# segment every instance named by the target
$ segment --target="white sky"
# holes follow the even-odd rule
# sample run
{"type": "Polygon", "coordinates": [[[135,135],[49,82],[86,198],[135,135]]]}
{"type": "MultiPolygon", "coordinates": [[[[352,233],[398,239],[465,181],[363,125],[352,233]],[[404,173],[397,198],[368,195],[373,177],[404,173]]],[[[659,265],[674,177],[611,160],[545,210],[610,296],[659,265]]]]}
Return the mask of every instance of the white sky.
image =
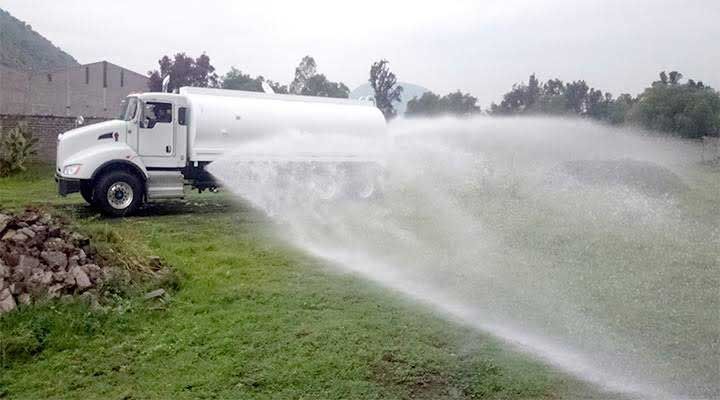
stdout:
{"type": "Polygon", "coordinates": [[[366,81],[371,62],[386,57],[399,80],[416,83],[441,94],[460,89],[477,96],[482,107],[499,100],[512,84],[535,72],[542,81],[556,76],[564,80],[585,79],[590,85],[617,94],[627,91],[635,94],[655,79],[659,70],[679,70],[686,76],[720,88],[720,0],[597,0],[381,1],[257,1],[205,0],[201,1],[95,0],[0,0],[0,6],[38,31],[84,64],[105,59],[141,73],[156,68],[160,56],[183,51],[194,57],[205,51],[221,75],[232,65],[246,72],[286,83],[291,80],[295,66],[304,55],[312,55],[317,60],[319,72],[346,83],[351,89],[366,81]]]}

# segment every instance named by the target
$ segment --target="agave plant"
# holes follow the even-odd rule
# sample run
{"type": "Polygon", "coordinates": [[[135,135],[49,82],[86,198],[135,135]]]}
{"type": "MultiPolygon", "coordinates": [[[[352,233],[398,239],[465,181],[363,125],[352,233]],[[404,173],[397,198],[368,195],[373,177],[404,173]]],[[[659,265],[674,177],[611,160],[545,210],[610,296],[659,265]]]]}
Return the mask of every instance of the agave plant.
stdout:
{"type": "Polygon", "coordinates": [[[31,130],[26,122],[21,122],[16,127],[0,133],[0,176],[7,176],[15,172],[25,170],[25,164],[31,156],[36,154],[35,146],[39,140],[33,138],[31,130]]]}

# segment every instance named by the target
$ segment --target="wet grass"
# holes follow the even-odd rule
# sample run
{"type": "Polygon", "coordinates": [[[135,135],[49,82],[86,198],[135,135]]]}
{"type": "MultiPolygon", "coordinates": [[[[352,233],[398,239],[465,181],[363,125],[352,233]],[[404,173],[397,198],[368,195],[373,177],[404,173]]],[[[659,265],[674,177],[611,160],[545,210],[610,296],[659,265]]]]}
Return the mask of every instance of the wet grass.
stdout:
{"type": "Polygon", "coordinates": [[[274,228],[262,214],[221,194],[191,195],[187,201],[164,202],[147,207],[137,217],[107,220],[85,205],[77,195],[62,199],[56,196],[50,168],[37,166],[22,174],[0,180],[0,208],[19,209],[29,204],[42,206],[68,217],[74,224],[110,249],[160,256],[178,272],[177,286],[165,302],[143,300],[141,293],[125,296],[103,309],[93,310],[80,303],[52,303],[24,308],[0,318],[0,398],[111,398],[124,399],[183,398],[430,399],[453,398],[514,399],[576,397],[587,392],[584,386],[473,331],[450,322],[382,288],[375,287],[354,276],[339,273],[275,239],[274,228]]]}

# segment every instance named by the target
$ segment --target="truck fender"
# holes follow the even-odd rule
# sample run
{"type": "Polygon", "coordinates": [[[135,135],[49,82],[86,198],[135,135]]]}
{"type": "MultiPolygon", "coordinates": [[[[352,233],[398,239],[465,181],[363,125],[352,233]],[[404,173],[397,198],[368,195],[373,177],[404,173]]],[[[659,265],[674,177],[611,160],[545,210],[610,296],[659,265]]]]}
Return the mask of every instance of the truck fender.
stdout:
{"type": "Polygon", "coordinates": [[[65,165],[72,164],[83,164],[80,173],[72,178],[84,180],[88,180],[96,178],[98,174],[109,166],[115,164],[123,165],[138,173],[143,181],[147,180],[148,176],[147,170],[141,159],[133,149],[126,145],[120,146],[116,145],[99,146],[80,153],[76,156],[65,161],[65,165]]]}
{"type": "Polygon", "coordinates": [[[113,159],[105,162],[98,167],[93,173],[90,180],[94,180],[108,167],[112,165],[120,165],[125,166],[129,169],[135,172],[144,181],[146,181],[148,176],[147,171],[141,161],[133,162],[129,160],[125,159],[113,159]]]}

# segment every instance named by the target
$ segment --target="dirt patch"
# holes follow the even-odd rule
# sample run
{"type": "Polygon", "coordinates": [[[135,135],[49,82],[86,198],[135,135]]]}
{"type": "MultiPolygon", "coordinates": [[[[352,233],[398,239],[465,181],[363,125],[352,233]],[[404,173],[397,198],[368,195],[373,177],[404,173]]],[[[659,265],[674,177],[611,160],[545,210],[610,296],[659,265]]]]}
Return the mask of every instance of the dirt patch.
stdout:
{"type": "Polygon", "coordinates": [[[395,386],[402,390],[405,394],[404,398],[413,399],[428,399],[453,398],[462,399],[467,398],[460,390],[452,385],[447,377],[442,373],[431,368],[416,365],[412,362],[403,359],[392,352],[385,352],[380,360],[373,364],[373,379],[385,386],[395,386]]]}

